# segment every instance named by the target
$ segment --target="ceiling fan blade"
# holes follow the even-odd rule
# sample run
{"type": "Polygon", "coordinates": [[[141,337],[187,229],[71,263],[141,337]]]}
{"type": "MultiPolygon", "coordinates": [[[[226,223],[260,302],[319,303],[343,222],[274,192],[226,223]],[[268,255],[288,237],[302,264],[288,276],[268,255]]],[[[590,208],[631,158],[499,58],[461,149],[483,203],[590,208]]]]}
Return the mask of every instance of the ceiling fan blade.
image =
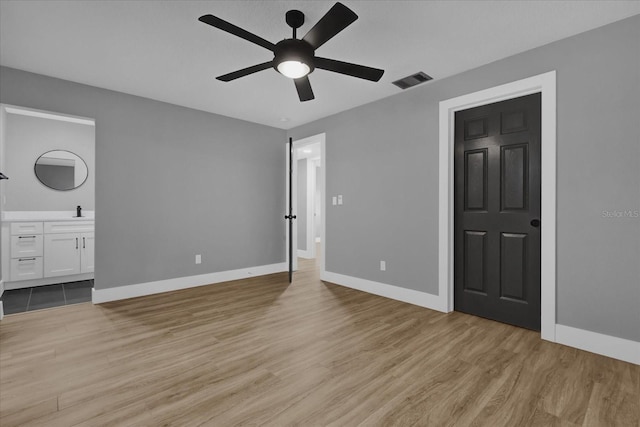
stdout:
{"type": "Polygon", "coordinates": [[[331,59],[316,57],[314,63],[316,68],[335,72],[351,76],[376,82],[379,81],[385,70],[360,65],[331,59]]]}
{"type": "Polygon", "coordinates": [[[258,36],[232,24],[215,16],[208,14],[200,17],[199,21],[205,23],[239,37],[263,47],[271,51],[275,48],[274,44],[258,36]]]}
{"type": "Polygon", "coordinates": [[[242,77],[264,70],[272,67],[273,63],[271,61],[249,67],[233,72],[217,77],[216,79],[226,82],[228,82],[236,79],[242,77]]]}
{"type": "Polygon", "coordinates": [[[314,49],[318,48],[359,18],[352,10],[338,2],[329,10],[303,38],[303,40],[309,43],[314,49]]]}
{"type": "Polygon", "coordinates": [[[314,99],[314,95],[312,90],[308,76],[301,77],[303,78],[293,79],[299,96],[300,101],[302,102],[314,99]]]}

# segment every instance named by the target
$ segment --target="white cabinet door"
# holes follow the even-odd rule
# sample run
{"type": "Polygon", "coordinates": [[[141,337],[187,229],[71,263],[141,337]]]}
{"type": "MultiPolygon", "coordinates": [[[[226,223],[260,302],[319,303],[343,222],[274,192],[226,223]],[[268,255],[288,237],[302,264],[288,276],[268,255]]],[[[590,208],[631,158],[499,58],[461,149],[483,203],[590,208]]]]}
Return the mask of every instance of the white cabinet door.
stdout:
{"type": "Polygon", "coordinates": [[[87,273],[94,272],[94,246],[95,240],[94,233],[83,233],[79,236],[81,237],[81,273],[87,273]]]}
{"type": "Polygon", "coordinates": [[[44,277],[62,276],[76,274],[80,274],[80,235],[76,233],[61,233],[59,234],[45,234],[44,239],[44,277]]]}

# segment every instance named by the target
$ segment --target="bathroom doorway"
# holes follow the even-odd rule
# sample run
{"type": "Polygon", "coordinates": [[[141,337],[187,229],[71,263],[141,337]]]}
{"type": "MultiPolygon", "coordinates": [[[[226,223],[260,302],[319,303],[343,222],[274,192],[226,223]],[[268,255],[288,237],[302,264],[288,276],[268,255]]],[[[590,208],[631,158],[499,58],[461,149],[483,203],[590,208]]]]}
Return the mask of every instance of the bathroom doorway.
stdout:
{"type": "Polygon", "coordinates": [[[91,301],[94,274],[95,174],[95,121],[89,118],[2,104],[0,108],[0,170],[8,179],[0,180],[0,317],[25,312],[91,301]]]}
{"type": "MultiPolygon", "coordinates": [[[[292,187],[292,202],[293,212],[296,217],[292,233],[293,270],[297,270],[298,261],[303,262],[314,259],[321,274],[325,271],[325,253],[326,249],[325,220],[326,215],[325,192],[326,185],[325,176],[326,167],[325,152],[325,133],[294,141],[293,140],[292,159],[293,176],[291,181],[292,187]]],[[[287,262],[289,253],[288,242],[288,227],[287,230],[287,262]]],[[[287,143],[287,165],[289,148],[287,143]]],[[[287,213],[289,208],[287,203],[287,213]]]]}

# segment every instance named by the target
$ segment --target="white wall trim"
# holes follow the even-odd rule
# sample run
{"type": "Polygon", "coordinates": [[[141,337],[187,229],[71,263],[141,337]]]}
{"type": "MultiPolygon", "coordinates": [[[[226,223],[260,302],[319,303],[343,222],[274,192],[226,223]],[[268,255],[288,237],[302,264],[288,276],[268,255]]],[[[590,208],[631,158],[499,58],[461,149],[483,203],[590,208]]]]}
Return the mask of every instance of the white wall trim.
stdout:
{"type": "Polygon", "coordinates": [[[4,109],[7,113],[28,116],[41,118],[62,121],[92,126],[95,126],[95,120],[91,118],[69,115],[41,110],[34,109],[3,104],[4,109]]]}
{"type": "Polygon", "coordinates": [[[640,342],[633,341],[576,328],[558,324],[556,326],[556,342],[562,344],[583,350],[628,362],[633,364],[640,365],[640,342]]]}
{"type": "Polygon", "coordinates": [[[445,306],[447,312],[453,310],[453,234],[454,230],[453,187],[454,179],[453,175],[454,119],[455,112],[478,106],[541,92],[541,167],[542,171],[541,182],[541,253],[541,338],[555,342],[556,314],[556,71],[551,71],[546,73],[440,102],[439,109],[439,293],[440,305],[445,306]]]}
{"type": "Polygon", "coordinates": [[[322,280],[328,282],[380,296],[392,299],[438,311],[446,312],[446,306],[443,306],[440,298],[436,295],[373,281],[326,271],[322,280]]]}
{"type": "Polygon", "coordinates": [[[84,273],[64,276],[44,277],[39,279],[35,279],[14,281],[6,281],[5,286],[6,290],[11,290],[28,288],[53,284],[65,283],[69,282],[89,280],[94,279],[94,272],[89,273],[84,273]]]}
{"type": "Polygon", "coordinates": [[[199,275],[156,281],[104,289],[93,289],[92,298],[93,304],[97,304],[166,292],[195,287],[265,275],[282,272],[287,270],[287,263],[273,264],[199,275]]]}

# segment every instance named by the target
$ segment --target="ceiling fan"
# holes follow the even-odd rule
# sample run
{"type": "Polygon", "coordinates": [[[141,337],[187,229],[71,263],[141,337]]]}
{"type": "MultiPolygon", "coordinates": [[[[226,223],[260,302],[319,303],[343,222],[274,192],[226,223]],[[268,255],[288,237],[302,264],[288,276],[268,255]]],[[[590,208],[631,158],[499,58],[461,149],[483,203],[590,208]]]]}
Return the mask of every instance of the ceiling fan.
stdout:
{"type": "Polygon", "coordinates": [[[283,40],[275,44],[215,16],[209,14],[199,17],[200,21],[261,46],[273,52],[274,56],[272,60],[236,71],[217,77],[221,81],[228,82],[272,67],[283,75],[294,80],[300,101],[306,101],[315,99],[308,76],[316,68],[347,75],[376,82],[382,77],[384,70],[364,66],[315,56],[315,51],[321,46],[359,18],[352,10],[338,2],[330,9],[302,39],[296,39],[296,30],[304,24],[304,14],[298,10],[289,10],[285,16],[286,23],[294,30],[292,38],[283,40]]]}

